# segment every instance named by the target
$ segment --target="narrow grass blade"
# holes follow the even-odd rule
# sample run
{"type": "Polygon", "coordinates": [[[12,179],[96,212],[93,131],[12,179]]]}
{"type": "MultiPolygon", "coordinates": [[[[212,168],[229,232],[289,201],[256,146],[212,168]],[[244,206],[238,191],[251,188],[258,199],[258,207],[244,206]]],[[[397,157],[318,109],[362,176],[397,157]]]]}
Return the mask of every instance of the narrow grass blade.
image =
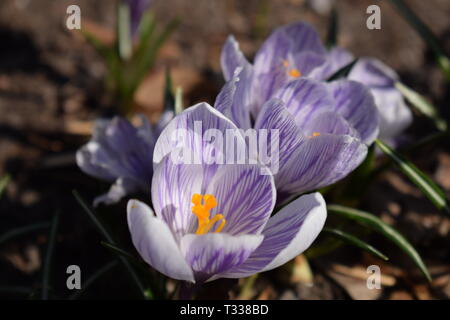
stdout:
{"type": "Polygon", "coordinates": [[[441,131],[446,131],[448,127],[446,121],[441,117],[437,108],[429,102],[421,95],[407,86],[400,82],[396,82],[395,86],[402,94],[405,98],[415,109],[432,120],[437,128],[441,131]]]}
{"type": "Polygon", "coordinates": [[[42,222],[44,223],[39,223],[26,226],[14,229],[7,232],[0,236],[0,244],[2,244],[16,237],[38,230],[45,229],[49,227],[50,227],[50,222],[42,222]]]}
{"type": "Polygon", "coordinates": [[[182,87],[178,87],[176,88],[175,99],[175,114],[180,114],[183,110],[184,109],[183,102],[183,92],[182,87]]]}
{"type": "MultiPolygon", "coordinates": [[[[113,238],[96,216],[93,212],[81,197],[77,191],[73,189],[73,194],[77,201],[84,210],[88,215],[94,224],[102,235],[109,243],[114,244],[116,243],[113,238]]],[[[120,260],[129,273],[134,282],[138,289],[141,295],[145,298],[144,290],[145,292],[145,287],[139,278],[135,271],[130,264],[124,257],[120,257],[120,260]]]]}
{"type": "Polygon", "coordinates": [[[118,247],[113,244],[102,241],[101,244],[103,246],[109,250],[110,250],[119,256],[122,256],[135,263],[140,266],[142,265],[134,256],[122,249],[118,247]]]}
{"type": "Polygon", "coordinates": [[[406,254],[410,257],[419,268],[428,280],[431,281],[431,277],[421,257],[415,249],[400,233],[377,217],[367,212],[338,205],[328,205],[328,212],[332,214],[346,218],[357,222],[381,234],[394,243],[406,254]]]}
{"type": "Polygon", "coordinates": [[[323,231],[341,240],[346,243],[354,246],[364,250],[385,261],[389,260],[388,257],[375,248],[369,244],[348,233],[338,229],[325,227],[323,231]]]}
{"type": "Polygon", "coordinates": [[[137,55],[135,60],[134,73],[130,80],[130,85],[128,95],[132,96],[135,91],[153,64],[158,52],[161,47],[176,28],[179,24],[179,20],[175,19],[170,22],[159,35],[157,35],[155,39],[146,44],[145,48],[142,49],[142,54],[138,57],[137,55]]]}
{"type": "Polygon", "coordinates": [[[341,78],[345,78],[350,72],[355,64],[357,63],[358,59],[358,57],[351,62],[340,69],[338,70],[327,79],[327,82],[330,82],[341,78]]]}
{"type": "Polygon", "coordinates": [[[174,111],[175,109],[175,99],[173,91],[173,85],[171,75],[169,68],[166,69],[165,78],[164,99],[164,109],[174,111]]]}
{"type": "Polygon", "coordinates": [[[338,15],[337,11],[334,7],[333,9],[329,21],[328,28],[326,40],[326,44],[329,49],[334,48],[337,44],[339,27],[338,29],[338,15]]]}
{"type": "Polygon", "coordinates": [[[391,158],[405,175],[414,183],[435,206],[443,211],[450,216],[450,208],[448,204],[448,201],[442,189],[427,176],[410,162],[401,155],[388,146],[388,145],[377,139],[375,142],[380,149],[391,158]]]}
{"type": "MultiPolygon", "coordinates": [[[[149,274],[149,269],[148,265],[141,260],[138,259],[134,256],[122,249],[113,244],[102,241],[101,245],[111,251],[119,257],[125,258],[138,268],[145,274],[149,274]]],[[[151,283],[150,287],[155,290],[146,289],[144,293],[147,298],[151,299],[155,298],[154,292],[158,295],[158,299],[165,296],[165,290],[159,286],[157,282],[153,277],[149,277],[148,279],[151,283]]]]}
{"type": "Polygon", "coordinates": [[[0,198],[3,194],[3,193],[5,190],[10,180],[10,176],[8,175],[6,175],[0,179],[0,198]]]}
{"type": "Polygon", "coordinates": [[[437,38],[427,25],[419,19],[419,17],[407,6],[403,0],[391,0],[391,1],[405,19],[416,31],[419,35],[427,44],[433,53],[435,57],[436,61],[447,78],[448,81],[450,81],[450,61],[448,57],[443,50],[437,38]]]}
{"type": "Polygon", "coordinates": [[[73,193],[77,201],[84,210],[88,215],[91,220],[97,228],[102,235],[108,242],[115,243],[112,237],[90,208],[86,203],[81,197],[78,192],[74,190],[73,193]]]}
{"type": "Polygon", "coordinates": [[[255,34],[255,38],[258,40],[262,40],[267,36],[269,28],[269,14],[271,10],[270,0],[261,0],[257,2],[256,15],[254,21],[255,21],[253,29],[253,33],[255,34]]]}
{"type": "Polygon", "coordinates": [[[139,43],[138,47],[136,51],[136,56],[140,56],[150,42],[156,26],[155,20],[153,15],[150,11],[146,11],[142,16],[142,17],[139,28],[140,37],[139,38],[139,43]]]}
{"type": "Polygon", "coordinates": [[[101,268],[99,269],[92,275],[83,283],[82,289],[78,290],[67,299],[71,300],[75,300],[78,299],[81,294],[85,292],[87,288],[89,288],[92,283],[93,283],[102,276],[111,270],[118,264],[118,260],[113,260],[101,268]]]}
{"type": "Polygon", "coordinates": [[[118,4],[117,27],[117,31],[118,47],[119,55],[123,61],[128,61],[132,54],[132,42],[130,24],[131,26],[130,19],[130,9],[127,3],[122,1],[118,4]]]}
{"type": "Polygon", "coordinates": [[[56,212],[52,220],[48,241],[47,251],[46,252],[43,269],[42,288],[41,296],[42,300],[48,300],[49,296],[49,288],[50,288],[49,284],[51,272],[51,266],[53,259],[53,254],[56,241],[56,236],[59,223],[59,212],[56,212]]]}

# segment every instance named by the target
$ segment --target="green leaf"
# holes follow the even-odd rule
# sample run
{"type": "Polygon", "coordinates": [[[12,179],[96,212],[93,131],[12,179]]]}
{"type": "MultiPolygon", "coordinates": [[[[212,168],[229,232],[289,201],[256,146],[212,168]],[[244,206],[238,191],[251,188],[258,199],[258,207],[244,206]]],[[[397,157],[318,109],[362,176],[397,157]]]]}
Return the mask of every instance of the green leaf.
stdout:
{"type": "Polygon", "coordinates": [[[28,233],[34,231],[47,228],[50,227],[50,222],[44,222],[42,223],[38,223],[18,228],[9,231],[0,236],[0,244],[1,244],[11,239],[28,233]]]}
{"type": "Polygon", "coordinates": [[[158,36],[153,40],[143,44],[144,46],[141,53],[135,57],[134,61],[133,72],[129,80],[130,82],[129,91],[127,92],[128,96],[132,97],[134,93],[152,66],[160,48],[176,28],[179,24],[179,20],[175,19],[170,22],[158,36]]]}
{"type": "Polygon", "coordinates": [[[139,27],[139,41],[138,48],[136,52],[139,56],[139,54],[146,46],[150,41],[155,29],[156,25],[155,20],[153,15],[150,11],[146,11],[142,16],[141,21],[139,27]]]}
{"type": "Polygon", "coordinates": [[[124,250],[118,247],[113,244],[106,242],[102,241],[101,244],[101,245],[115,253],[116,255],[125,257],[126,258],[130,261],[141,267],[142,265],[142,263],[132,255],[124,250]]]}
{"type": "MultiPolygon", "coordinates": [[[[80,205],[88,215],[91,220],[105,239],[110,243],[114,245],[116,243],[113,238],[93,212],[81,197],[77,191],[73,190],[73,194],[76,199],[80,205]]],[[[145,293],[144,295],[145,287],[139,278],[135,271],[129,263],[124,257],[120,257],[120,260],[130,275],[133,281],[138,289],[140,294],[145,298],[145,293]]]]}
{"type": "Polygon", "coordinates": [[[107,83],[115,90],[119,92],[123,92],[125,84],[122,75],[121,64],[120,59],[115,49],[107,46],[103,44],[100,40],[90,33],[86,31],[81,31],[87,42],[91,44],[97,52],[103,59],[108,69],[108,75],[107,80],[111,83],[107,83]]]}
{"type": "Polygon", "coordinates": [[[415,184],[434,205],[438,208],[442,210],[450,216],[450,208],[448,204],[448,201],[443,190],[427,176],[410,162],[401,155],[391,148],[388,145],[377,139],[375,142],[380,149],[391,158],[405,175],[415,184]]]}
{"type": "Polygon", "coordinates": [[[422,22],[416,14],[405,4],[403,0],[391,0],[391,1],[405,19],[416,31],[422,39],[422,40],[426,42],[430,49],[433,53],[435,57],[436,61],[447,78],[448,81],[450,81],[450,61],[448,57],[445,53],[440,44],[437,38],[426,24],[422,22]]]}
{"type": "Polygon", "coordinates": [[[8,175],[6,175],[0,179],[0,198],[3,194],[3,193],[5,190],[10,180],[10,176],[8,175]]]}
{"type": "Polygon", "coordinates": [[[441,117],[437,108],[429,102],[421,95],[407,86],[400,82],[395,83],[396,88],[400,91],[408,102],[417,110],[424,115],[430,118],[435,124],[435,125],[439,130],[444,131],[448,128],[446,121],[441,117]]]}
{"type": "MultiPolygon", "coordinates": [[[[120,257],[125,258],[139,268],[143,273],[148,274],[148,265],[141,260],[135,257],[126,251],[110,243],[104,242],[102,240],[101,244],[106,248],[111,251],[115,254],[120,257]]],[[[156,289],[152,290],[148,289],[144,291],[144,295],[148,298],[154,299],[155,297],[154,291],[158,296],[158,298],[165,297],[165,285],[162,289],[152,277],[149,278],[151,284],[151,288],[156,289]]]]}
{"type": "Polygon", "coordinates": [[[357,63],[358,59],[359,58],[355,58],[354,60],[340,69],[338,70],[327,79],[326,81],[329,82],[342,78],[347,77],[350,72],[355,64],[357,63]]]}
{"type": "Polygon", "coordinates": [[[338,25],[338,16],[337,9],[333,8],[330,19],[329,20],[328,29],[327,33],[326,44],[328,48],[332,48],[336,46],[337,45],[338,33],[339,30],[338,25]]]}
{"type": "Polygon", "coordinates": [[[182,87],[178,87],[176,88],[175,101],[175,114],[180,114],[183,110],[184,106],[183,105],[183,92],[182,87]]]}
{"type": "Polygon", "coordinates": [[[431,277],[422,259],[418,253],[414,248],[400,233],[377,217],[367,212],[338,205],[327,205],[328,212],[357,222],[381,234],[393,242],[404,252],[410,257],[419,268],[428,280],[431,281],[431,277]]]}
{"type": "Polygon", "coordinates": [[[81,33],[84,37],[87,42],[94,47],[95,50],[104,58],[106,58],[106,53],[113,49],[102,43],[100,39],[99,39],[89,32],[84,30],[80,30],[81,33]]]}
{"type": "Polygon", "coordinates": [[[133,60],[142,61],[142,60],[151,48],[152,44],[152,38],[155,32],[156,24],[153,14],[149,10],[143,14],[140,26],[140,35],[139,42],[134,54],[133,60]]]}
{"type": "Polygon", "coordinates": [[[131,17],[130,13],[130,9],[128,5],[125,1],[121,1],[118,5],[117,26],[117,31],[118,47],[119,55],[123,61],[128,61],[132,54],[132,47],[131,28],[130,30],[131,23],[130,21],[131,17]]]}
{"type": "Polygon", "coordinates": [[[117,260],[113,260],[99,269],[85,281],[83,283],[82,289],[78,290],[67,299],[72,300],[78,299],[81,294],[86,291],[87,288],[98,279],[105,274],[115,267],[118,263],[118,261],[117,260]]]}
{"type": "Polygon", "coordinates": [[[347,243],[357,247],[366,251],[385,261],[389,260],[387,256],[382,253],[369,244],[365,242],[350,234],[338,229],[330,228],[326,227],[322,230],[337,238],[347,243]]]}
{"type": "Polygon", "coordinates": [[[48,240],[48,244],[45,256],[43,272],[42,285],[42,290],[41,294],[42,300],[48,300],[49,294],[49,284],[51,272],[51,266],[53,259],[53,253],[56,241],[56,236],[59,223],[59,212],[56,212],[53,217],[48,240]]]}

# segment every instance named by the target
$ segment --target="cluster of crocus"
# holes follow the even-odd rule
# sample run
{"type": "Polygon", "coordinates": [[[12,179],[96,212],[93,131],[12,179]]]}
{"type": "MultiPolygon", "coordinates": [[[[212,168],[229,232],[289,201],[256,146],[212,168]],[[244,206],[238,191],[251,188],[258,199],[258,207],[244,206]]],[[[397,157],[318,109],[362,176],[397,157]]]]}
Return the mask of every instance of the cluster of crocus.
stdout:
{"type": "Polygon", "coordinates": [[[200,283],[220,278],[240,278],[278,267],[308,248],[322,229],[326,218],[326,204],[319,193],[304,194],[334,183],[346,176],[362,162],[367,153],[367,148],[379,135],[380,125],[392,126],[392,114],[403,114],[404,104],[393,86],[397,75],[378,61],[363,59],[354,68],[348,78],[327,82],[328,77],[350,62],[353,56],[339,48],[326,51],[315,31],[306,24],[298,23],[277,29],[266,41],[257,53],[253,65],[247,61],[233,37],[229,38],[223,49],[221,61],[226,82],[212,107],[204,102],[190,107],[168,122],[168,116],[153,130],[145,120],[138,129],[123,119],[117,118],[108,123],[100,123],[93,138],[77,155],[78,163],[85,172],[103,179],[116,181],[110,192],[98,200],[115,201],[130,191],[148,188],[151,179],[152,209],[140,201],[130,200],[128,204],[128,223],[134,245],[144,260],[154,268],[170,278],[200,283]],[[278,131],[278,169],[275,173],[269,165],[250,152],[245,130],[263,131],[278,131]],[[237,150],[243,150],[247,161],[232,164],[217,162],[225,153],[220,139],[203,139],[209,128],[221,132],[233,131],[237,150]],[[187,154],[202,155],[199,164],[176,161],[187,154]],[[295,195],[302,195],[275,213],[273,208],[295,195]],[[181,143],[175,138],[183,131],[181,143]],[[200,133],[196,128],[196,123],[201,123],[200,133]]]}

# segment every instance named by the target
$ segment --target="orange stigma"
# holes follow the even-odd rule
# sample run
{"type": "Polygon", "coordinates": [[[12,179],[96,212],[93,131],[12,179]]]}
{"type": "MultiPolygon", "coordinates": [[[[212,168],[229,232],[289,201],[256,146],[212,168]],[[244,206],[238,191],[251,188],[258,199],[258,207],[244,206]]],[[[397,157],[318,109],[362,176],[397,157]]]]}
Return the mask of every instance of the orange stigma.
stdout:
{"type": "Polygon", "coordinates": [[[216,214],[210,220],[210,210],[216,207],[217,203],[216,198],[212,195],[207,194],[203,196],[199,194],[194,194],[192,197],[192,202],[194,205],[192,208],[192,212],[197,216],[198,220],[198,227],[195,234],[201,235],[209,232],[216,222],[221,221],[221,223],[215,231],[216,233],[222,230],[226,222],[222,214],[216,214]]]}
{"type": "Polygon", "coordinates": [[[294,68],[292,69],[287,73],[292,77],[295,78],[297,78],[301,76],[301,72],[298,69],[294,68]]]}
{"type": "MultiPolygon", "coordinates": [[[[287,74],[290,76],[294,78],[302,77],[300,76],[302,75],[301,73],[297,68],[293,68],[289,70],[288,69],[287,74]]],[[[283,66],[287,69],[289,66],[289,61],[285,59],[282,62],[283,66]]]]}

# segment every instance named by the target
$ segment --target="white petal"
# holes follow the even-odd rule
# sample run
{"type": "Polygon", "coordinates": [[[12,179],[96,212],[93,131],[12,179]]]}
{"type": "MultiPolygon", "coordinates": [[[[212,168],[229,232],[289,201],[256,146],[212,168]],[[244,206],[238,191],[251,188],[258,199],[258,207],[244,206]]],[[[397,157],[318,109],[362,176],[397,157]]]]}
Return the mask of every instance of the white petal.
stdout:
{"type": "Polygon", "coordinates": [[[169,228],[164,221],[154,216],[153,211],[145,204],[136,200],[130,200],[127,207],[128,217],[128,224],[131,234],[133,243],[137,250],[144,260],[154,268],[165,275],[174,279],[194,282],[194,276],[192,270],[184,258],[169,228]]]}

